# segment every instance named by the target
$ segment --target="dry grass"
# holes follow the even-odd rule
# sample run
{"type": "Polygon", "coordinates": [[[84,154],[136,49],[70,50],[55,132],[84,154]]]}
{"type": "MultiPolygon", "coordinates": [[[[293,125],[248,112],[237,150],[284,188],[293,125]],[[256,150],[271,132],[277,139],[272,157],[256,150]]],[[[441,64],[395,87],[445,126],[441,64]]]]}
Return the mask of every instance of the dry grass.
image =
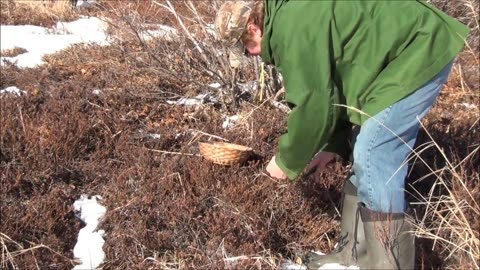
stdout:
{"type": "Polygon", "coordinates": [[[27,52],[24,48],[14,47],[16,48],[5,50],[1,50],[0,52],[0,56],[5,57],[14,57],[24,53],[27,52]]]}
{"type": "Polygon", "coordinates": [[[480,194],[479,181],[479,171],[472,171],[472,161],[478,160],[479,150],[478,146],[465,158],[454,163],[450,162],[444,152],[436,145],[437,149],[442,153],[443,157],[446,161],[447,166],[436,171],[432,171],[432,175],[436,180],[427,195],[417,191],[415,195],[418,199],[422,209],[424,209],[424,213],[419,222],[414,222],[417,228],[416,232],[417,236],[433,240],[433,248],[441,250],[446,260],[452,260],[453,262],[449,268],[456,268],[460,266],[465,269],[479,268],[480,254],[480,236],[479,234],[480,226],[478,217],[480,216],[480,207],[478,201],[478,195],[480,194]]]}
{"type": "Polygon", "coordinates": [[[37,12],[41,14],[47,14],[53,16],[60,16],[65,13],[70,11],[72,7],[72,0],[35,0],[37,1],[31,0],[13,0],[13,2],[21,7],[29,8],[31,10],[37,12]]]}
{"type": "Polygon", "coordinates": [[[59,21],[69,21],[78,18],[78,13],[77,15],[73,9],[71,0],[2,0],[0,7],[0,24],[29,24],[49,27],[55,24],[59,21]]]}
{"type": "MultiPolygon", "coordinates": [[[[65,256],[47,246],[42,244],[28,243],[29,247],[27,249],[21,244],[13,240],[7,235],[0,232],[0,245],[1,255],[0,266],[4,269],[23,269],[22,265],[16,265],[17,257],[22,256],[26,254],[35,254],[36,251],[40,250],[44,250],[48,253],[52,254],[56,256],[64,257],[65,256]]],[[[35,268],[31,269],[42,269],[36,261],[35,264],[35,268]]],[[[35,256],[32,257],[35,259],[35,256]]]]}
{"type": "MultiPolygon", "coordinates": [[[[239,106],[207,105],[194,109],[166,105],[164,101],[200,93],[219,76],[198,72],[205,65],[220,71],[226,85],[232,84],[232,77],[242,82],[254,78],[252,63],[238,74],[224,74],[230,70],[220,68],[222,59],[213,59],[212,50],[204,57],[194,50],[195,46],[216,46],[215,43],[205,44],[205,24],[214,12],[209,1],[194,2],[199,16],[188,5],[189,1],[171,1],[173,9],[169,11],[152,1],[103,1],[105,10],[94,11],[115,20],[126,37],[114,47],[77,46],[46,58],[47,65],[26,71],[10,67],[2,70],[0,88],[15,85],[29,94],[21,99],[5,98],[1,99],[0,163],[1,205],[0,242],[2,251],[1,268],[42,269],[50,268],[71,269],[72,250],[80,224],[69,207],[82,192],[102,193],[110,209],[102,226],[108,233],[105,246],[107,257],[105,268],[116,269],[254,268],[275,269],[282,258],[292,259],[311,249],[331,250],[338,230],[334,207],[346,172],[337,167],[335,175],[313,176],[293,184],[282,183],[269,178],[263,173],[266,159],[274,153],[277,138],[283,131],[285,114],[249,96],[238,97],[239,106]],[[213,139],[205,133],[254,148],[257,156],[245,165],[226,169],[197,157],[196,141],[213,139]],[[143,23],[165,23],[179,28],[180,21],[185,25],[181,44],[169,42],[142,43],[134,32],[149,30],[138,27],[143,23]],[[225,115],[244,115],[244,121],[232,130],[226,131],[221,128],[225,115]],[[183,67],[173,75],[163,68],[183,67]],[[143,135],[150,133],[162,134],[159,140],[143,135]],[[92,90],[101,88],[101,94],[92,94],[92,90]]],[[[479,205],[480,187],[478,170],[479,154],[479,112],[463,107],[463,103],[479,106],[478,1],[432,1],[471,27],[472,33],[437,104],[424,122],[427,133],[420,137],[412,172],[410,193],[416,202],[418,235],[421,241],[417,261],[420,269],[443,268],[479,268],[479,205]]],[[[0,6],[1,23],[52,26],[56,21],[76,18],[80,13],[71,10],[69,1],[7,1],[0,6]]],[[[167,7],[169,2],[157,1],[167,7]]]]}

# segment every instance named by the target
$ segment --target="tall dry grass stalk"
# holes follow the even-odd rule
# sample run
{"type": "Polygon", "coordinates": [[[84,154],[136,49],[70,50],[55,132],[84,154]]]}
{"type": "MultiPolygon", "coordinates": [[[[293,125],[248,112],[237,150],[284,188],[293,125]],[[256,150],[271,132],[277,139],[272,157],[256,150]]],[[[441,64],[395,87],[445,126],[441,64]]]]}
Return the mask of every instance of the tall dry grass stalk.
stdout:
{"type": "MultiPolygon", "coordinates": [[[[35,12],[51,16],[58,17],[62,17],[66,13],[71,12],[72,6],[72,0],[12,0],[17,5],[25,7],[35,12]]],[[[29,16],[26,13],[25,16],[29,16]]]]}
{"type": "Polygon", "coordinates": [[[461,0],[466,10],[467,15],[470,17],[474,25],[471,27],[473,28],[477,30],[477,31],[480,30],[479,14],[480,12],[480,4],[478,1],[472,0],[461,0]]]}
{"type": "Polygon", "coordinates": [[[27,24],[38,25],[46,27],[50,27],[59,21],[68,21],[76,19],[78,17],[73,8],[71,0],[1,0],[0,10],[2,15],[1,20],[2,24],[27,24]]]}
{"type": "MultiPolygon", "coordinates": [[[[34,254],[34,251],[40,249],[45,249],[59,256],[64,257],[63,255],[56,251],[45,245],[41,244],[30,243],[30,247],[26,248],[21,244],[12,239],[4,233],[0,232],[0,251],[1,255],[0,260],[0,269],[24,269],[16,263],[16,257],[23,255],[27,253],[31,253],[34,254]]],[[[36,269],[42,269],[38,265],[36,262],[36,269]]],[[[32,257],[36,260],[35,256],[32,257]]]]}
{"type": "Polygon", "coordinates": [[[434,145],[441,154],[446,163],[445,167],[436,170],[432,170],[430,175],[424,177],[435,177],[435,181],[428,194],[424,194],[416,190],[414,196],[419,202],[415,204],[421,205],[425,209],[424,213],[419,222],[411,222],[416,226],[416,236],[433,240],[433,248],[440,250],[447,254],[446,259],[453,258],[459,268],[479,268],[480,254],[480,244],[478,226],[476,219],[480,216],[480,206],[478,199],[480,192],[479,172],[472,168],[474,165],[470,162],[475,156],[479,154],[480,147],[478,146],[474,149],[464,158],[455,162],[448,159],[447,156],[440,146],[430,137],[434,145]]]}

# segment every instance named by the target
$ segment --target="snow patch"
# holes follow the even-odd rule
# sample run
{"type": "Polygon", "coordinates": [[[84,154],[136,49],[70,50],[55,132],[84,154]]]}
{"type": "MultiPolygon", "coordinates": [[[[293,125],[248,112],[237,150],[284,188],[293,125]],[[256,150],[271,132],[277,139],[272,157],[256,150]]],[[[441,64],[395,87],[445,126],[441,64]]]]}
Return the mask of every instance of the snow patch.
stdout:
{"type": "Polygon", "coordinates": [[[78,20],[71,22],[58,22],[54,28],[47,28],[30,25],[0,25],[0,47],[3,50],[12,49],[16,47],[23,48],[28,52],[12,57],[0,57],[0,64],[4,66],[4,61],[14,63],[20,68],[32,68],[44,64],[42,59],[45,55],[54,53],[65,49],[74,44],[85,43],[90,43],[104,46],[111,43],[106,33],[108,25],[97,17],[83,17],[78,20]]]}
{"type": "Polygon", "coordinates": [[[100,219],[103,218],[106,212],[106,208],[98,203],[96,199],[102,199],[102,196],[92,196],[90,200],[87,195],[82,195],[81,198],[74,202],[74,207],[76,215],[87,225],[81,229],[78,236],[77,242],[73,250],[75,258],[80,259],[81,263],[80,265],[76,265],[73,269],[95,269],[102,264],[105,258],[105,254],[102,248],[105,241],[103,237],[105,230],[96,230],[100,219]]]}
{"type": "Polygon", "coordinates": [[[459,104],[455,104],[455,107],[457,107],[457,105],[459,105],[465,108],[470,110],[474,110],[478,109],[477,105],[468,103],[461,103],[459,104]]]}
{"type": "MultiPolygon", "coordinates": [[[[317,268],[319,270],[336,270],[340,269],[351,270],[357,270],[361,269],[359,267],[354,265],[350,266],[346,266],[335,263],[328,263],[330,264],[326,264],[321,267],[317,268]]],[[[307,266],[299,264],[295,263],[290,260],[286,260],[281,263],[280,269],[285,270],[307,270],[307,266]]],[[[321,255],[325,255],[325,254],[319,251],[314,251],[316,254],[321,255]]]]}
{"type": "Polygon", "coordinates": [[[92,94],[96,95],[100,95],[102,92],[102,90],[98,89],[94,89],[93,91],[92,89],[92,94]]]}
{"type": "Polygon", "coordinates": [[[305,265],[297,264],[289,260],[287,260],[281,263],[283,264],[280,265],[280,269],[285,270],[307,270],[307,267],[305,265]]]}
{"type": "Polygon", "coordinates": [[[238,85],[241,91],[245,93],[246,92],[251,92],[258,88],[258,84],[257,81],[249,81],[245,83],[238,83],[238,85]]]}
{"type": "Polygon", "coordinates": [[[171,41],[175,40],[178,36],[178,32],[175,28],[164,25],[153,24],[149,24],[147,25],[157,29],[144,31],[142,34],[142,38],[145,40],[149,40],[156,37],[161,38],[167,41],[171,41]]]}
{"type": "MultiPolygon", "coordinates": [[[[328,263],[330,264],[326,264],[321,267],[317,268],[319,270],[336,270],[340,269],[351,270],[357,270],[361,269],[357,266],[344,266],[339,264],[333,263],[328,263]]],[[[308,270],[307,266],[303,265],[297,264],[289,260],[285,261],[281,264],[280,269],[285,270],[308,270]]]]}
{"type": "Polygon", "coordinates": [[[150,133],[147,135],[153,139],[160,139],[161,138],[161,134],[154,133],[150,133]]]}
{"type": "Polygon", "coordinates": [[[175,105],[195,106],[207,103],[213,103],[217,102],[217,100],[209,94],[200,94],[195,97],[191,98],[182,98],[176,101],[170,101],[172,100],[167,101],[168,104],[175,105]]]}
{"type": "Polygon", "coordinates": [[[78,0],[76,3],[75,7],[80,8],[86,8],[91,7],[98,1],[94,0],[78,0]]]}
{"type": "Polygon", "coordinates": [[[234,127],[236,123],[240,118],[240,116],[238,115],[232,115],[234,116],[226,117],[226,118],[222,125],[222,126],[224,129],[228,129],[234,127]]]}
{"type": "Polygon", "coordinates": [[[89,43],[93,43],[101,45],[110,45],[109,39],[106,33],[108,28],[108,24],[100,19],[95,17],[83,17],[78,20],[70,22],[58,22],[53,30],[60,34],[72,35],[76,38],[78,42],[89,43]]]}
{"type": "Polygon", "coordinates": [[[222,85],[219,83],[214,83],[207,85],[212,88],[219,89],[222,85]]]}
{"type": "Polygon", "coordinates": [[[21,96],[23,94],[27,94],[27,92],[20,89],[14,86],[10,86],[2,90],[0,90],[0,95],[8,94],[12,94],[17,96],[21,96]]]}
{"type": "Polygon", "coordinates": [[[214,24],[206,24],[205,26],[206,32],[212,36],[212,37],[217,38],[218,36],[217,31],[214,29],[216,29],[214,24]]]}

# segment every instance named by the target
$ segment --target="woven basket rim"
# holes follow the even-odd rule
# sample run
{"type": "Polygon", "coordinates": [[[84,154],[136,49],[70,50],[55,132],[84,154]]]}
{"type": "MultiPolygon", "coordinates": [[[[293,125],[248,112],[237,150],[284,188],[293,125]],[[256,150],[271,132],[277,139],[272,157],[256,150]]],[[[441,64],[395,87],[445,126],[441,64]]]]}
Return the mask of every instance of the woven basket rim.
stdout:
{"type": "Polygon", "coordinates": [[[232,143],[220,142],[199,142],[199,144],[208,145],[208,146],[220,149],[225,149],[232,150],[243,151],[247,152],[248,151],[252,151],[253,149],[249,147],[237,144],[232,143]]]}

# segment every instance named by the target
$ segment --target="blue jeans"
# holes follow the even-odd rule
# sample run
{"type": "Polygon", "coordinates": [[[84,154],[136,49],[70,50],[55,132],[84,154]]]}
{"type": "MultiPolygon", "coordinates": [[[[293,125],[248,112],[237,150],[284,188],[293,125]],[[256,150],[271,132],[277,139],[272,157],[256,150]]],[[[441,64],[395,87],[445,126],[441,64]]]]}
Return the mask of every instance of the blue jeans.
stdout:
{"type": "Polygon", "coordinates": [[[408,96],[390,106],[366,121],[361,126],[354,145],[352,170],[349,180],[356,186],[359,200],[369,209],[385,213],[393,213],[404,212],[406,207],[404,189],[408,168],[407,159],[414,146],[420,125],[419,119],[423,118],[432,106],[448,77],[453,63],[450,63],[427,83],[408,96]]]}

